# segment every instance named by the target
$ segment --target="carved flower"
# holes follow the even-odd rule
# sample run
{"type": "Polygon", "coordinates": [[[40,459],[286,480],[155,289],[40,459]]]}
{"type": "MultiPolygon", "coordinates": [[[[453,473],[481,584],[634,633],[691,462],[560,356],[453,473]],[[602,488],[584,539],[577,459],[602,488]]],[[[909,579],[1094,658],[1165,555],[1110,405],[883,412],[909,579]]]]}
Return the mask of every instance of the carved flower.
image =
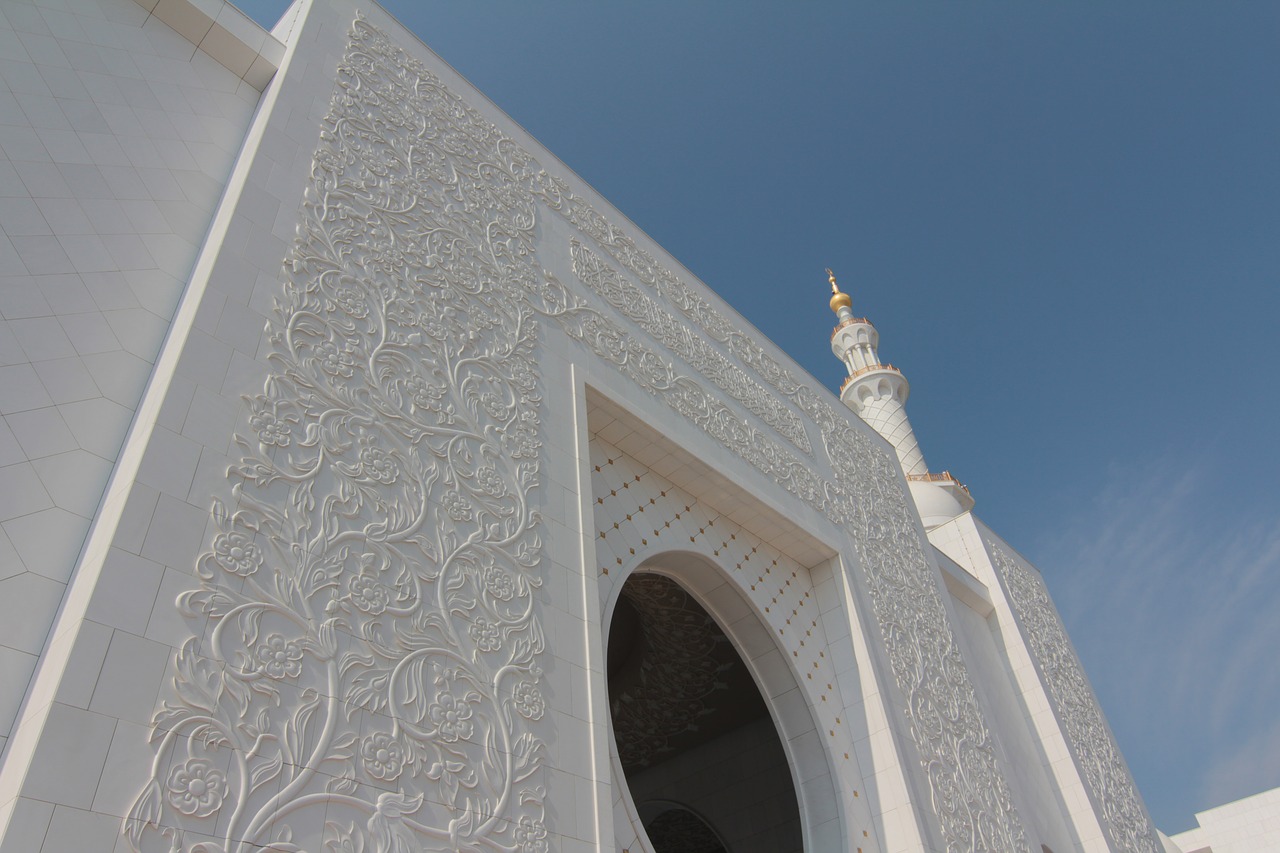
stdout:
{"type": "Polygon", "coordinates": [[[264,563],[261,551],[249,536],[240,532],[220,533],[214,540],[214,558],[218,565],[228,572],[245,578],[253,573],[264,563]]]}
{"type": "Polygon", "coordinates": [[[254,413],[250,418],[250,426],[254,429],[263,445],[283,447],[289,446],[291,442],[291,426],[290,419],[280,419],[274,411],[261,410],[254,413]]]}
{"type": "Polygon", "coordinates": [[[433,384],[420,376],[413,376],[406,383],[405,389],[411,398],[414,405],[420,409],[435,409],[438,403],[446,394],[446,388],[442,385],[433,384]]]}
{"type": "Polygon", "coordinates": [[[537,437],[536,415],[531,412],[523,412],[518,422],[504,432],[503,441],[511,458],[536,458],[541,444],[537,437]]]}
{"type": "Polygon", "coordinates": [[[450,518],[457,522],[470,521],[473,516],[470,502],[460,493],[454,489],[443,494],[442,503],[450,518]]]}
{"type": "Polygon", "coordinates": [[[365,769],[371,776],[386,781],[392,781],[399,777],[404,767],[407,754],[405,748],[389,734],[378,732],[364,739],[361,748],[361,756],[365,769]]]}
{"type": "Polygon", "coordinates": [[[389,589],[375,579],[366,575],[359,575],[352,577],[349,586],[352,603],[360,610],[375,616],[384,612],[390,601],[391,594],[389,589]]]}
{"type": "Polygon", "coordinates": [[[469,632],[478,649],[483,652],[491,652],[501,648],[501,636],[499,626],[481,616],[469,627],[469,632]]]}
{"type": "Polygon", "coordinates": [[[387,246],[377,253],[377,264],[383,270],[394,275],[398,275],[408,265],[403,251],[395,247],[387,246]]]}
{"type": "Polygon", "coordinates": [[[544,853],[548,848],[546,839],[547,831],[543,822],[526,815],[521,817],[518,824],[512,832],[520,853],[544,853]]]}
{"type": "Polygon", "coordinates": [[[316,358],[321,369],[331,376],[348,378],[353,375],[355,362],[350,351],[350,345],[341,349],[332,341],[325,341],[316,348],[316,358]]]}
{"type": "Polygon", "coordinates": [[[535,390],[537,382],[536,376],[528,363],[524,361],[517,361],[509,366],[508,380],[527,395],[535,390]]]}
{"type": "Polygon", "coordinates": [[[354,288],[344,287],[338,290],[334,297],[335,306],[351,317],[364,318],[368,313],[368,305],[363,295],[354,288]]]}
{"type": "Polygon", "coordinates": [[[487,414],[495,420],[504,421],[510,416],[510,406],[501,398],[497,394],[490,392],[486,392],[480,396],[479,401],[481,406],[487,414]]]}
{"type": "Polygon", "coordinates": [[[383,484],[389,484],[394,482],[398,479],[400,471],[399,464],[395,458],[380,448],[373,446],[367,446],[361,449],[359,456],[362,474],[370,479],[383,484]]]}
{"type": "Polygon", "coordinates": [[[516,709],[523,717],[535,721],[541,719],[545,711],[546,705],[545,700],[536,684],[530,681],[522,681],[516,684],[513,693],[513,702],[516,709]]]}
{"type": "Polygon", "coordinates": [[[514,580],[510,574],[494,565],[485,570],[483,579],[486,590],[493,598],[503,601],[510,601],[515,595],[516,589],[514,580]]]}
{"type": "Polygon", "coordinates": [[[460,701],[450,693],[441,693],[429,709],[429,718],[437,728],[441,739],[447,742],[453,742],[470,737],[475,725],[471,722],[472,710],[469,704],[460,701]]]}
{"type": "MultiPolygon", "coordinates": [[[[321,146],[314,155],[314,168],[317,172],[321,170],[335,173],[340,172],[347,162],[350,162],[351,158],[343,152],[338,152],[331,146],[321,146]]],[[[331,219],[336,215],[337,211],[328,208],[326,218],[331,219]]],[[[342,212],[345,219],[345,211],[342,212]]]]}
{"type": "Polygon", "coordinates": [[[496,497],[503,495],[506,491],[505,483],[494,467],[482,467],[476,473],[476,481],[481,490],[487,494],[496,497]]]}
{"type": "Polygon", "coordinates": [[[184,763],[172,769],[167,781],[167,799],[176,810],[185,815],[199,817],[208,817],[219,810],[225,798],[228,788],[225,775],[207,760],[200,758],[190,758],[184,763]]]}
{"type": "Polygon", "coordinates": [[[271,634],[257,648],[255,657],[258,663],[258,671],[274,679],[281,679],[287,677],[295,677],[301,673],[303,652],[298,642],[286,640],[281,634],[271,634]]]}

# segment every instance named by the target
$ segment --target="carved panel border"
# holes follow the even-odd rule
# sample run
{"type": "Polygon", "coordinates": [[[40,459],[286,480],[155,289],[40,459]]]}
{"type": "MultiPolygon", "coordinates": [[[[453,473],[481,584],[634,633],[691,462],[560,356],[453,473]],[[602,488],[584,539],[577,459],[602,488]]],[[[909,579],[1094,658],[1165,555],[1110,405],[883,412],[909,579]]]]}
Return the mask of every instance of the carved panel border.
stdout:
{"type": "Polygon", "coordinates": [[[1024,635],[1037,662],[1072,749],[1112,840],[1118,849],[1135,853],[1159,853],[1163,850],[1131,776],[1042,578],[992,539],[985,542],[995,569],[1005,584],[1024,635]]]}
{"type": "Polygon", "coordinates": [[[663,309],[652,299],[575,239],[570,245],[573,268],[577,278],[625,316],[637,324],[655,340],[684,360],[696,371],[732,397],[801,450],[811,455],[812,448],[800,418],[774,395],[768,392],[703,338],[694,334],[685,324],[663,309]]]}

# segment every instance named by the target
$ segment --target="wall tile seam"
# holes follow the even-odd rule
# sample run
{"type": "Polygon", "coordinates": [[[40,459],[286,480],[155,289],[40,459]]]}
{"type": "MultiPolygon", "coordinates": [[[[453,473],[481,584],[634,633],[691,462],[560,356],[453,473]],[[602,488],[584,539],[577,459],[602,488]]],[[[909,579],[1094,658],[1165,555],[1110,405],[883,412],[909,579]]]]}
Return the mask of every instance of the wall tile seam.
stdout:
{"type": "Polygon", "coordinates": [[[272,33],[262,28],[229,3],[223,2],[217,16],[211,19],[192,0],[160,0],[160,2],[181,10],[180,14],[192,15],[208,21],[208,25],[199,27],[190,33],[180,32],[154,11],[161,5],[150,0],[133,0],[147,12],[148,16],[143,25],[153,17],[167,26],[191,45],[194,51],[202,52],[261,93],[279,70],[288,46],[278,40],[272,33]]]}

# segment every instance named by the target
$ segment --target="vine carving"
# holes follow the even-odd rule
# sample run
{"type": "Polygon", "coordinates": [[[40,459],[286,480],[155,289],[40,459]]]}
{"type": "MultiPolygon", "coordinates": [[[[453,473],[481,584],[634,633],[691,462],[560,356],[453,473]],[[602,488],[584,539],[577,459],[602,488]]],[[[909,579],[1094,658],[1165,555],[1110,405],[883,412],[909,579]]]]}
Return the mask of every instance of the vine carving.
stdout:
{"type": "Polygon", "coordinates": [[[238,437],[245,458],[231,470],[234,504],[214,503],[217,532],[196,566],[200,586],[178,600],[185,613],[208,628],[180,649],[173,689],[153,721],[153,772],[125,824],[134,849],[224,853],[317,850],[377,853],[429,850],[547,853],[545,743],[538,726],[547,708],[539,661],[546,644],[532,594],[540,584],[539,516],[531,506],[540,487],[539,379],[535,372],[537,324],[518,294],[532,257],[533,194],[513,188],[530,178],[527,159],[377,29],[357,19],[341,63],[270,333],[270,371],[262,392],[247,399],[253,437],[238,437]]]}
{"type": "Polygon", "coordinates": [[[990,540],[986,544],[996,570],[1005,583],[1025,636],[1037,661],[1072,748],[1113,842],[1118,849],[1135,853],[1159,853],[1163,848],[1151,824],[1126,764],[1112,735],[1042,578],[995,542],[990,540]]]}
{"type": "MultiPolygon", "coordinates": [[[[213,507],[218,530],[196,566],[200,584],[179,603],[204,631],[180,650],[173,689],[153,722],[153,770],[125,825],[134,848],[211,853],[313,849],[373,853],[418,849],[545,853],[549,846],[541,658],[545,644],[532,593],[540,585],[540,434],[539,317],[545,317],[793,494],[850,529],[859,552],[872,602],[949,851],[1028,849],[959,652],[894,459],[712,304],[653,258],[378,29],[359,18],[353,25],[322,135],[271,333],[270,375],[253,398],[243,461],[232,470],[234,501],[213,507]],[[544,208],[563,217],[691,324],[686,337],[673,338],[676,316],[624,312],[694,367],[690,376],[536,265],[537,221],[544,208]],[[717,342],[814,424],[836,477],[827,479],[777,439],[810,454],[806,424],[693,332],[717,342]],[[293,837],[296,815],[325,812],[323,839],[293,837]],[[721,392],[765,423],[757,429],[721,392]]],[[[586,282],[599,296],[614,283],[583,267],[586,282]]],[[[614,294],[649,299],[637,287],[614,294]]]]}
{"type": "Polygon", "coordinates": [[[686,324],[664,309],[577,240],[572,240],[570,249],[574,271],[580,281],[603,298],[618,311],[638,325],[654,339],[683,359],[700,374],[736,400],[802,451],[810,455],[812,450],[801,419],[774,395],[768,392],[703,338],[692,333],[686,324]]]}

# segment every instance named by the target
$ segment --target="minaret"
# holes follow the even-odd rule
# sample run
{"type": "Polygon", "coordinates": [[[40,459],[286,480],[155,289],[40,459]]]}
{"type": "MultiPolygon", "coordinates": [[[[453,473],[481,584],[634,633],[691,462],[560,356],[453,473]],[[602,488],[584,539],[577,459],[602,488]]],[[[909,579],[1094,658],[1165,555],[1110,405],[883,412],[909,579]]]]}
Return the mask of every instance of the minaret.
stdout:
{"type": "Polygon", "coordinates": [[[829,304],[838,321],[831,338],[832,351],[845,365],[850,374],[841,387],[840,400],[894,447],[927,530],[973,508],[974,502],[967,489],[947,472],[930,474],[905,410],[909,389],[908,381],[896,367],[881,362],[878,353],[878,333],[868,319],[853,316],[851,296],[840,291],[834,273],[827,271],[833,294],[829,304]]]}

